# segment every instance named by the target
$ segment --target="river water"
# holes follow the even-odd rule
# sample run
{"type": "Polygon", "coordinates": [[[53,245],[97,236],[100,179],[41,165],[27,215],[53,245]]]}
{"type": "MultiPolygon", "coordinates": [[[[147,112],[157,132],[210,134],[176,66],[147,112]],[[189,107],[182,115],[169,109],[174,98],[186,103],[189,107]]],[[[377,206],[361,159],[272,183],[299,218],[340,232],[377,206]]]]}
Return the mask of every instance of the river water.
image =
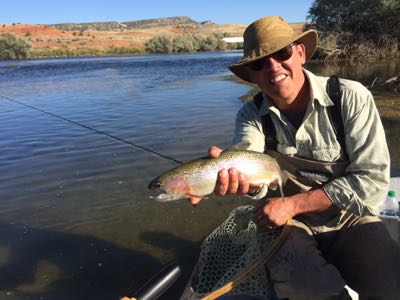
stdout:
{"type": "MultiPolygon", "coordinates": [[[[227,65],[239,59],[242,52],[224,52],[171,55],[152,55],[128,57],[42,59],[0,63],[0,299],[117,299],[121,296],[130,295],[165,264],[175,259],[183,268],[183,277],[160,299],[176,299],[183,287],[197,258],[202,239],[224,220],[234,207],[252,202],[244,198],[210,198],[194,208],[183,200],[166,203],[156,203],[150,200],[147,185],[152,178],[177,164],[133,146],[144,147],[183,162],[204,155],[211,144],[224,148],[230,146],[236,112],[243,104],[239,97],[247,94],[251,88],[235,81],[227,70],[227,65]]],[[[375,76],[387,74],[388,66],[368,66],[368,72],[350,68],[323,68],[319,65],[308,65],[316,73],[327,75],[334,73],[369,84],[375,76]]],[[[398,135],[400,124],[397,120],[383,119],[392,156],[399,153],[398,135]]],[[[400,168],[400,160],[395,156],[393,170],[400,168]]],[[[400,70],[396,65],[390,72],[394,74],[400,70]]]]}

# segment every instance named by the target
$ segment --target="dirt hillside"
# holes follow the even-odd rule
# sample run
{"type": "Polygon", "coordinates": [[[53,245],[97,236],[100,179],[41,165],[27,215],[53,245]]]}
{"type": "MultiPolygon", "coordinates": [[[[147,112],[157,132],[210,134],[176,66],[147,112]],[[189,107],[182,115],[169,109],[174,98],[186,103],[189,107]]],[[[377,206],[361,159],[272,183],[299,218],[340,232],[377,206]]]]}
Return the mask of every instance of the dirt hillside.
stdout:
{"type": "MultiPolygon", "coordinates": [[[[85,48],[103,50],[110,48],[129,48],[144,51],[146,42],[156,35],[168,35],[173,37],[181,34],[190,33],[208,36],[214,33],[225,33],[233,37],[242,36],[244,30],[248,24],[216,24],[210,21],[199,23],[192,20],[186,17],[176,17],[174,18],[156,19],[148,21],[141,21],[121,23],[117,22],[89,23],[76,24],[72,23],[65,24],[45,25],[21,24],[0,24],[0,34],[9,32],[27,40],[31,45],[33,51],[49,51],[57,49],[70,50],[82,49],[85,48]]],[[[303,24],[293,24],[296,30],[301,30],[303,24]]]]}

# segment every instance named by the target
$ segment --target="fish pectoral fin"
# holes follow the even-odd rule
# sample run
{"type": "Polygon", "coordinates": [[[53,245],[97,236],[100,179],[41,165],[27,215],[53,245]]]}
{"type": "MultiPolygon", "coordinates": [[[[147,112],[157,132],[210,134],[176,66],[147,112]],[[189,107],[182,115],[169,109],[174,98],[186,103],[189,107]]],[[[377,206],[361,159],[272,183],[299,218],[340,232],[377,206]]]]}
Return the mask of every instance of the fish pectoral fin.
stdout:
{"type": "Polygon", "coordinates": [[[278,183],[275,181],[270,183],[269,182],[268,188],[269,188],[275,191],[275,189],[276,191],[278,187],[278,183]]]}
{"type": "Polygon", "coordinates": [[[198,198],[207,199],[207,196],[202,195],[198,195],[192,192],[188,192],[190,193],[186,193],[187,198],[193,197],[198,198]]]}

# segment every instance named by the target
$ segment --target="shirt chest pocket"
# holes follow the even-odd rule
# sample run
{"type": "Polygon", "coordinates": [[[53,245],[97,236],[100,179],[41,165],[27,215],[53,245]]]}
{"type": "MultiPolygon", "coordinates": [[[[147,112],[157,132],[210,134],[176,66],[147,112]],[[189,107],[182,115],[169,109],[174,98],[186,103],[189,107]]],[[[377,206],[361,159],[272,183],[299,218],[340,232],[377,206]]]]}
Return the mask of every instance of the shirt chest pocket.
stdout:
{"type": "Polygon", "coordinates": [[[306,124],[304,131],[300,131],[296,137],[297,141],[298,155],[301,156],[307,156],[311,159],[318,161],[325,162],[334,162],[339,160],[343,158],[344,156],[339,142],[338,142],[336,134],[330,123],[326,123],[324,118],[323,120],[316,120],[310,124],[306,124]]]}
{"type": "Polygon", "coordinates": [[[336,161],[340,159],[342,155],[342,152],[339,145],[335,146],[331,145],[333,146],[325,148],[313,149],[311,150],[311,154],[314,160],[325,162],[332,162],[336,161]]]}

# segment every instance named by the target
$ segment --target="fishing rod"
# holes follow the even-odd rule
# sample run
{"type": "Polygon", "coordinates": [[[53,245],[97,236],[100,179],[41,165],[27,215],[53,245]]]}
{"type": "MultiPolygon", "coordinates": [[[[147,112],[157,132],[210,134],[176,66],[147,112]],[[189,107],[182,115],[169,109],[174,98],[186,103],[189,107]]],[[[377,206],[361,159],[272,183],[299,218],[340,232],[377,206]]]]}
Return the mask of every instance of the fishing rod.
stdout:
{"type": "Polygon", "coordinates": [[[112,139],[129,145],[145,152],[148,152],[160,158],[166,159],[181,164],[182,162],[171,157],[150,149],[139,145],[105,132],[89,126],[56,114],[47,111],[10,98],[0,95],[0,98],[4,99],[17,104],[31,109],[48,115],[50,116],[78,126],[89,130],[98,134],[100,134],[112,139]]]}

